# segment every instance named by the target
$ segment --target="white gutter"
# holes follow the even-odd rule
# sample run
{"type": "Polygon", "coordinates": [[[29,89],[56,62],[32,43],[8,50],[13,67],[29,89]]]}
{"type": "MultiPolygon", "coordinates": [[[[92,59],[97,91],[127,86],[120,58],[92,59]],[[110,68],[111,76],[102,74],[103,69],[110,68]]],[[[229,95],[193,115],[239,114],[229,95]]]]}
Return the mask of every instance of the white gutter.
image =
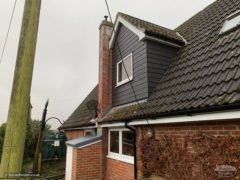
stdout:
{"type": "Polygon", "coordinates": [[[158,38],[152,37],[146,35],[146,36],[139,40],[145,40],[146,39],[151,40],[155,42],[157,42],[161,44],[170,46],[171,47],[179,48],[183,47],[174,43],[163,40],[158,38]]]}
{"type": "Polygon", "coordinates": [[[177,36],[181,37],[181,38],[184,42],[186,46],[188,43],[186,39],[178,32],[176,32],[177,36]]]}
{"type": "MultiPolygon", "coordinates": [[[[184,115],[171,117],[166,117],[151,119],[134,120],[134,121],[128,123],[128,125],[142,125],[153,124],[151,125],[158,124],[162,124],[179,123],[198,122],[212,121],[227,120],[240,120],[240,110],[237,110],[233,111],[225,111],[212,113],[196,114],[189,116],[184,115]]],[[[114,121],[109,122],[111,123],[106,124],[102,124],[101,127],[117,127],[124,126],[124,123],[118,122],[114,123],[114,121]]]]}
{"type": "Polygon", "coordinates": [[[96,126],[89,126],[85,127],[73,128],[60,129],[62,130],[60,131],[66,131],[75,130],[79,130],[90,129],[98,127],[96,126]]]}
{"type": "Polygon", "coordinates": [[[111,123],[107,124],[103,124],[101,125],[102,129],[104,127],[120,127],[125,126],[125,123],[115,123],[113,122],[110,124],[111,123]]]}
{"type": "Polygon", "coordinates": [[[95,126],[90,126],[75,128],[69,128],[61,129],[61,131],[76,130],[82,130],[96,128],[98,127],[98,119],[96,118],[91,120],[88,122],[95,123],[95,126]]]}

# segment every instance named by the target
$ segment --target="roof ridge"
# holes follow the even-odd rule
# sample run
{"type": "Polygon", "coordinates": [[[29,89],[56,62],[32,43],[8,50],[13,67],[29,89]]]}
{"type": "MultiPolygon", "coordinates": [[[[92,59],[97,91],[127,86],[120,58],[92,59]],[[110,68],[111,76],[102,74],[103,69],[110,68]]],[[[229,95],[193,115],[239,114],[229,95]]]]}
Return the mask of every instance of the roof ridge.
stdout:
{"type": "Polygon", "coordinates": [[[138,20],[142,21],[146,23],[148,23],[152,25],[157,26],[161,28],[165,28],[164,29],[177,32],[176,30],[172,29],[159,25],[155,23],[153,23],[149,21],[139,18],[136,17],[122,12],[118,12],[117,15],[117,16],[120,15],[121,16],[122,14],[124,18],[124,16],[130,16],[128,17],[134,18],[138,20]]]}
{"type": "Polygon", "coordinates": [[[146,35],[156,37],[163,38],[163,39],[172,41],[178,44],[182,45],[186,44],[186,42],[185,38],[182,37],[184,36],[179,36],[179,33],[175,30],[165,27],[159,25],[130,15],[120,12],[117,13],[117,18],[120,17],[136,28],[144,32],[146,35]]]}

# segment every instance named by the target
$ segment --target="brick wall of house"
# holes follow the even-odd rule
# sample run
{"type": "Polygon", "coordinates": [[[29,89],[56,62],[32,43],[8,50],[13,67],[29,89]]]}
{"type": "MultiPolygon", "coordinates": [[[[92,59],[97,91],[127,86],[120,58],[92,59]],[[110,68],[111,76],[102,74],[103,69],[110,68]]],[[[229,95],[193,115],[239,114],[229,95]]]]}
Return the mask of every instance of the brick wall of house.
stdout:
{"type": "Polygon", "coordinates": [[[80,129],[76,130],[78,129],[74,130],[65,130],[64,133],[68,140],[70,140],[84,136],[84,130],[80,129]]]}
{"type": "Polygon", "coordinates": [[[74,148],[73,151],[72,170],[72,179],[70,180],[99,180],[100,178],[100,163],[101,153],[101,142],[94,144],[81,148],[74,148]]]}
{"type": "Polygon", "coordinates": [[[108,129],[106,128],[102,128],[102,142],[101,157],[101,164],[100,168],[101,174],[101,178],[99,179],[103,180],[106,180],[107,172],[107,157],[106,157],[108,153],[108,129]]]}
{"type": "Polygon", "coordinates": [[[120,161],[108,158],[107,159],[107,170],[106,174],[107,176],[106,180],[133,180],[134,178],[134,165],[132,164],[127,163],[120,161]]]}
{"type": "MultiPolygon", "coordinates": [[[[152,126],[155,132],[155,138],[158,139],[162,138],[164,135],[168,135],[176,138],[178,143],[180,143],[180,145],[184,146],[184,137],[185,139],[188,135],[191,136],[196,135],[196,133],[202,132],[202,133],[215,136],[229,136],[240,137],[240,121],[219,121],[217,122],[212,122],[192,123],[180,124],[156,125],[152,126]]],[[[143,170],[142,151],[142,144],[143,138],[147,137],[147,132],[149,128],[148,126],[138,126],[137,129],[137,158],[138,178],[144,177],[143,176],[143,170]]],[[[196,173],[199,170],[195,169],[196,173]]],[[[190,148],[192,147],[187,147],[190,148]]]]}

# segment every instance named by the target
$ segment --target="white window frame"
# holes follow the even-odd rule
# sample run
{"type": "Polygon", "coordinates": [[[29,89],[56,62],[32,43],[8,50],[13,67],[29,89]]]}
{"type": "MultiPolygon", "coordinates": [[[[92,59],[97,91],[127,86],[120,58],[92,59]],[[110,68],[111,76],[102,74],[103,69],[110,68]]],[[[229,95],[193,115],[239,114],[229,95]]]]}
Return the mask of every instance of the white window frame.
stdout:
{"type": "Polygon", "coordinates": [[[132,164],[134,164],[134,156],[130,156],[122,154],[122,132],[125,131],[131,131],[125,128],[115,128],[113,129],[109,129],[108,134],[108,153],[107,157],[113,159],[125,162],[132,164]],[[110,133],[114,131],[117,132],[119,132],[119,153],[115,153],[110,151],[110,133]]]}
{"type": "MultiPolygon", "coordinates": [[[[130,81],[133,79],[133,55],[131,52],[130,54],[117,63],[117,83],[116,87],[117,87],[130,81]],[[120,82],[119,81],[119,65],[120,63],[124,63],[125,60],[129,57],[131,56],[131,63],[132,73],[127,75],[130,77],[123,80],[120,82]]],[[[123,71],[125,71],[125,68],[123,68],[123,71]]]]}
{"type": "Polygon", "coordinates": [[[220,31],[220,34],[222,34],[232,30],[232,29],[236,28],[240,26],[240,21],[234,26],[226,28],[226,27],[229,22],[229,21],[233,20],[233,19],[238,17],[239,19],[240,14],[240,10],[239,10],[234,13],[230,15],[226,18],[224,23],[220,31]]]}

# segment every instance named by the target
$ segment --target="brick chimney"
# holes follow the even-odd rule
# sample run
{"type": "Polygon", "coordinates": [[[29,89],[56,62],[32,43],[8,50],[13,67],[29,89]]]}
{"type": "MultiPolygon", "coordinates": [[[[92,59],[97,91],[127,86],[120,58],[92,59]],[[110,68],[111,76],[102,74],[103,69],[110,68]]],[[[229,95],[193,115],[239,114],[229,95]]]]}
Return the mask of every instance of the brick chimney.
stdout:
{"type": "Polygon", "coordinates": [[[109,43],[110,37],[112,33],[112,23],[108,21],[107,20],[107,16],[105,16],[105,20],[103,20],[99,27],[99,92],[98,101],[99,105],[98,106],[99,110],[99,114],[98,118],[99,118],[101,122],[101,119],[106,111],[110,108],[111,108],[112,102],[112,66],[111,51],[109,48],[109,43]]]}

